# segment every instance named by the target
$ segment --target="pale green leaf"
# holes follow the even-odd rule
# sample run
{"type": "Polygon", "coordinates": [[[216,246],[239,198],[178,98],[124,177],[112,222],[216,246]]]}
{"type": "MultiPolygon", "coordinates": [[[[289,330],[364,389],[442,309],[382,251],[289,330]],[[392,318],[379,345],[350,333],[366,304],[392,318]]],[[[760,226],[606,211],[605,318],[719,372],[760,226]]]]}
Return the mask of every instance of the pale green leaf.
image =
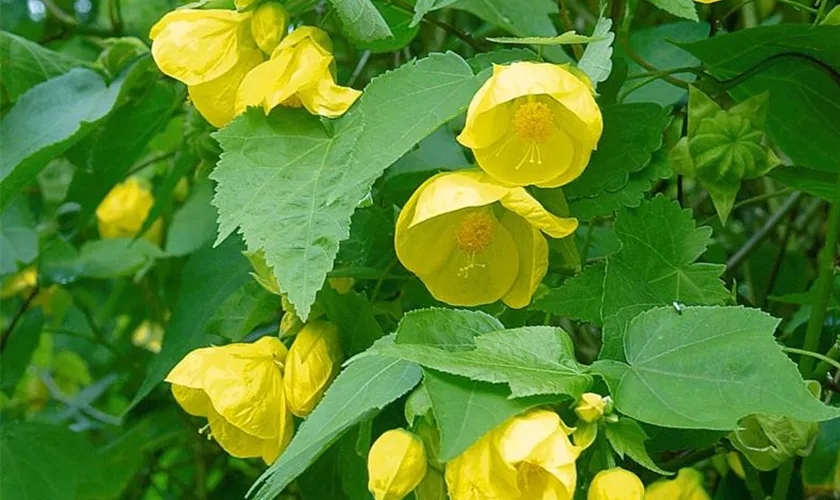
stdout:
{"type": "Polygon", "coordinates": [[[505,65],[521,61],[538,61],[539,57],[533,50],[525,48],[501,48],[488,52],[483,52],[467,59],[467,61],[476,73],[490,70],[494,64],[505,65]]]}
{"type": "Polygon", "coordinates": [[[650,457],[645,447],[645,443],[648,439],[647,435],[640,425],[636,421],[626,418],[620,418],[616,423],[607,422],[605,431],[607,439],[619,457],[623,459],[626,455],[644,467],[656,473],[664,475],[670,475],[671,473],[657,466],[655,462],[650,457]]]}
{"type": "Polygon", "coordinates": [[[693,0],[647,0],[653,5],[665,11],[678,17],[694,21],[699,21],[694,2],[693,0]]]}
{"type": "Polygon", "coordinates": [[[327,130],[319,119],[299,110],[277,109],[268,118],[256,109],[244,114],[216,134],[224,150],[221,160],[211,177],[219,183],[214,203],[219,209],[219,243],[239,226],[250,251],[264,249],[267,263],[272,266],[282,290],[287,292],[299,315],[306,319],[316,294],[332,266],[340,241],[348,237],[351,216],[358,203],[366,196],[372,183],[384,170],[423,138],[465,109],[481,82],[459,56],[449,53],[432,55],[372,80],[361,99],[348,114],[331,124],[332,133],[327,130]]]}
{"type": "Polygon", "coordinates": [[[342,31],[352,38],[360,42],[371,42],[375,40],[391,37],[392,33],[386,21],[370,0],[329,0],[341,21],[342,31]]]}
{"type": "Polygon", "coordinates": [[[483,334],[503,329],[504,327],[497,319],[481,311],[473,311],[438,308],[431,308],[412,311],[406,314],[402,319],[397,329],[395,343],[400,344],[414,344],[432,346],[451,351],[468,350],[474,347],[474,337],[483,334]]]}
{"type": "Polygon", "coordinates": [[[497,37],[487,38],[487,40],[496,43],[518,45],[555,45],[582,44],[595,42],[604,40],[608,37],[601,35],[595,35],[591,36],[581,35],[572,30],[570,30],[559,35],[551,37],[497,37]]]}
{"type": "Polygon", "coordinates": [[[216,209],[211,203],[213,195],[213,185],[208,179],[192,187],[189,197],[184,204],[174,214],[172,221],[167,230],[166,243],[166,253],[173,256],[182,256],[192,253],[201,248],[212,243],[215,237],[217,228],[216,217],[217,219],[216,209]]]}
{"type": "Polygon", "coordinates": [[[415,7],[415,13],[412,22],[412,26],[417,25],[428,12],[443,8],[456,2],[459,0],[417,0],[415,7]]]}
{"type": "Polygon", "coordinates": [[[100,279],[130,276],[152,265],[156,259],[166,256],[159,248],[145,239],[121,238],[90,240],[82,246],[75,264],[81,276],[100,279]]]}
{"type": "Polygon", "coordinates": [[[729,430],[737,428],[740,419],[751,414],[762,413],[778,415],[804,421],[822,421],[840,416],[840,409],[825,406],[809,392],[795,365],[781,350],[774,337],[774,331],[780,321],[759,310],[740,307],[688,307],[679,312],[672,307],[661,307],[642,313],[631,321],[621,341],[626,363],[609,360],[596,361],[591,370],[603,376],[609,387],[618,411],[637,420],[666,427],[729,430]]]}
{"type": "Polygon", "coordinates": [[[606,80],[609,76],[612,70],[612,59],[613,49],[612,44],[615,38],[615,34],[610,31],[612,24],[612,19],[603,17],[598,19],[598,21],[594,29],[592,39],[596,42],[587,46],[577,65],[579,69],[588,75],[593,84],[597,87],[597,84],[606,80]]]}
{"type": "Polygon", "coordinates": [[[27,203],[28,199],[21,196],[9,204],[0,215],[0,275],[6,275],[16,272],[20,264],[27,264],[33,261],[38,255],[38,234],[36,230],[36,222],[27,203]]]}
{"type": "Polygon", "coordinates": [[[34,86],[49,79],[63,74],[75,67],[89,66],[87,62],[65,54],[53,51],[36,43],[9,32],[3,31],[0,35],[0,74],[5,95],[13,102],[21,95],[34,86]]]}

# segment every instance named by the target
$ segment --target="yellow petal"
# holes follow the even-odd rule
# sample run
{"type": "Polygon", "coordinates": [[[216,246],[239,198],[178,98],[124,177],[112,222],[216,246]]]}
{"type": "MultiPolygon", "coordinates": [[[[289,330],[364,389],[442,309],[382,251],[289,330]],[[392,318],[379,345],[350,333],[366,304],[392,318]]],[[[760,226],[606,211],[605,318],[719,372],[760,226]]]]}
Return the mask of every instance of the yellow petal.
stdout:
{"type": "MultiPolygon", "coordinates": [[[[154,203],[154,199],[150,191],[136,179],[132,177],[122,183],[118,184],[112,188],[97,208],[96,213],[100,237],[105,238],[134,237],[141,228],[154,203]]],[[[146,237],[153,241],[154,234],[146,233],[146,237]]]]}
{"type": "Polygon", "coordinates": [[[575,462],[583,449],[572,444],[562,427],[558,427],[549,437],[536,446],[527,460],[528,464],[536,465],[553,476],[565,486],[568,492],[574,492],[577,480],[575,462]]]}
{"type": "Polygon", "coordinates": [[[172,394],[180,406],[188,413],[194,416],[205,417],[209,415],[212,410],[212,406],[209,398],[203,390],[174,384],[171,387],[172,394]]]}
{"type": "Polygon", "coordinates": [[[577,404],[574,409],[576,415],[583,421],[589,423],[595,422],[603,416],[606,406],[606,400],[597,393],[586,393],[581,396],[581,400],[577,404]]]}
{"type": "Polygon", "coordinates": [[[512,212],[505,212],[501,218],[502,225],[507,229],[518,246],[519,268],[516,279],[507,293],[502,299],[510,308],[522,308],[528,305],[537,287],[545,276],[548,266],[548,246],[546,240],[539,230],[530,224],[526,220],[512,212]]]}
{"type": "Polygon", "coordinates": [[[587,494],[587,500],[643,500],[645,496],[644,486],[639,478],[631,472],[621,468],[614,468],[607,470],[602,470],[594,477],[587,494]]]}
{"type": "Polygon", "coordinates": [[[280,434],[277,438],[271,439],[266,439],[263,444],[261,457],[267,465],[272,464],[277,458],[288,446],[294,434],[294,423],[292,415],[289,410],[284,411],[282,424],[280,428],[280,434]]]}
{"type": "MultiPolygon", "coordinates": [[[[519,498],[523,500],[572,500],[574,489],[570,490],[564,483],[542,469],[527,464],[520,468],[518,477],[522,492],[519,498]]],[[[574,464],[570,467],[574,470],[574,464]]]]}
{"type": "Polygon", "coordinates": [[[457,227],[452,223],[452,219],[444,216],[432,218],[414,227],[410,227],[410,223],[413,218],[417,192],[415,192],[398,217],[395,234],[395,248],[397,256],[405,268],[416,274],[428,274],[442,266],[450,254],[456,251],[457,245],[455,233],[457,227]]]}
{"type": "Polygon", "coordinates": [[[416,225],[443,214],[453,212],[464,208],[485,206],[498,201],[511,191],[511,187],[500,184],[479,170],[462,170],[454,172],[447,172],[435,175],[423,183],[417,190],[406,205],[408,208],[413,202],[414,215],[409,223],[409,227],[416,225]]]}
{"type": "Polygon", "coordinates": [[[401,500],[418,486],[426,473],[427,467],[427,461],[423,442],[415,435],[402,429],[392,429],[382,434],[373,444],[370,449],[367,466],[369,478],[368,488],[376,500],[401,500]]]}
{"type": "Polygon", "coordinates": [[[287,405],[291,412],[300,417],[308,415],[318,403],[326,389],[338,373],[343,358],[337,326],[325,321],[315,321],[305,325],[298,334],[290,350],[285,363],[284,384],[287,405]]]}
{"type": "Polygon", "coordinates": [[[501,204],[507,209],[512,211],[524,218],[532,225],[538,228],[546,234],[554,238],[562,238],[571,235],[578,228],[578,221],[574,218],[559,217],[549,212],[523,188],[512,188],[505,196],[500,199],[501,204]]]}
{"type": "Polygon", "coordinates": [[[319,28],[311,26],[300,26],[283,39],[272,54],[272,58],[276,56],[278,52],[293,48],[298,45],[305,42],[312,42],[325,52],[332,53],[332,43],[328,34],[319,28]]]}
{"type": "Polygon", "coordinates": [[[241,458],[262,457],[266,440],[243,431],[229,422],[213,410],[208,416],[211,435],[227,453],[234,457],[241,458]]]}
{"type": "Polygon", "coordinates": [[[246,49],[241,52],[237,64],[219,78],[197,85],[192,85],[188,87],[190,97],[195,106],[205,119],[217,128],[225,125],[244,109],[237,110],[236,105],[237,92],[247,75],[263,61],[263,55],[259,49],[246,49]]]}
{"type": "Polygon", "coordinates": [[[646,490],[645,500],[709,500],[710,498],[708,494],[703,487],[703,475],[697,470],[690,468],[682,468],[675,479],[667,480],[668,479],[659,480],[649,485],[646,490]]]}
{"type": "Polygon", "coordinates": [[[335,118],[344,114],[361,95],[361,91],[348,87],[339,86],[335,83],[331,74],[327,71],[315,84],[302,88],[297,94],[303,105],[310,113],[331,118],[335,118]]]}
{"type": "Polygon", "coordinates": [[[236,9],[241,11],[246,9],[259,0],[234,0],[234,2],[236,9]]]}
{"type": "Polygon", "coordinates": [[[560,418],[556,413],[544,410],[534,410],[508,420],[500,430],[500,435],[498,445],[499,452],[504,460],[511,465],[515,465],[528,459],[538,445],[550,437],[560,426],[560,418]]]}
{"type": "Polygon", "coordinates": [[[195,85],[217,79],[229,71],[237,64],[241,51],[253,43],[249,33],[249,22],[250,14],[244,14],[229,10],[207,10],[179,9],[167,14],[153,26],[149,36],[153,41],[151,54],[162,72],[189,85],[195,85]]]}
{"type": "Polygon", "coordinates": [[[516,499],[520,499],[520,491],[517,485],[517,473],[515,469],[504,461],[498,452],[495,442],[497,431],[492,431],[477,441],[460,455],[446,464],[445,471],[445,478],[451,500],[516,499]]]}
{"type": "Polygon", "coordinates": [[[492,78],[482,85],[471,101],[467,114],[466,126],[457,138],[459,143],[472,149],[486,148],[502,138],[510,130],[513,117],[513,106],[507,103],[501,103],[494,105],[488,94],[492,92],[492,78]]]}
{"type": "Polygon", "coordinates": [[[256,43],[263,52],[270,54],[278,45],[285,34],[289,18],[289,14],[283,6],[275,2],[269,1],[258,6],[254,11],[251,21],[251,32],[256,43]]]}

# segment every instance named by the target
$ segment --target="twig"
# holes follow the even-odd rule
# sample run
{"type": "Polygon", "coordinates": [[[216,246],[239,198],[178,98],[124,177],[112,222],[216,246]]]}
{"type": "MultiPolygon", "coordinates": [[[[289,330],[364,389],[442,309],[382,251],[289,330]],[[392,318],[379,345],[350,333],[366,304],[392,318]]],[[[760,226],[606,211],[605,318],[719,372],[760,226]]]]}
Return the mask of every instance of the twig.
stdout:
{"type": "Polygon", "coordinates": [[[734,269],[738,267],[743,260],[751,254],[753,250],[757,247],[799,201],[804,194],[801,192],[793,192],[787,199],[779,210],[773,214],[759,231],[754,234],[726,263],[727,269],[727,273],[731,273],[734,269]]]}
{"type": "Polygon", "coordinates": [[[635,62],[648,71],[657,73],[662,79],[671,84],[684,89],[688,89],[689,83],[684,80],[663,73],[662,71],[640,57],[632,48],[626,36],[620,36],[620,43],[629,57],[635,62]]]}
{"type": "Polygon", "coordinates": [[[795,463],[795,458],[784,463],[778,468],[772,497],[772,500],[786,500],[788,497],[788,493],[795,463]]]}
{"type": "Polygon", "coordinates": [[[787,347],[782,347],[782,351],[801,355],[804,357],[809,357],[820,360],[840,370],[840,362],[837,361],[828,356],[819,353],[806,350],[802,349],[787,347]]]}
{"type": "Polygon", "coordinates": [[[360,75],[367,63],[370,58],[371,54],[371,50],[365,50],[360,58],[358,63],[355,68],[351,76],[347,82],[347,87],[352,87],[360,75]]]}
{"type": "Polygon", "coordinates": [[[34,299],[40,291],[39,287],[36,286],[21,306],[9,324],[9,325],[0,337],[0,353],[4,349],[8,338],[34,299]]]}
{"type": "MultiPolygon", "coordinates": [[[[566,31],[574,30],[574,26],[570,18],[568,9],[565,0],[556,0],[559,9],[561,22],[563,23],[564,29],[566,31]]],[[[583,54],[583,48],[578,44],[572,44],[571,46],[576,60],[580,60],[583,54]]]]}
{"type": "Polygon", "coordinates": [[[742,464],[745,472],[745,482],[748,489],[753,500],[765,500],[766,496],[762,487],[758,471],[747,461],[742,460],[742,464]]]}
{"type": "MultiPolygon", "coordinates": [[[[487,49],[478,41],[469,34],[450,24],[440,21],[436,19],[424,16],[422,22],[435,26],[461,39],[471,47],[478,52],[482,52],[487,49]]],[[[415,11],[411,5],[401,0],[384,0],[389,4],[393,5],[409,13],[413,14],[415,11]]]]}
{"type": "Polygon", "coordinates": [[[72,15],[65,12],[55,4],[53,0],[42,0],[42,2],[51,15],[63,24],[81,33],[104,37],[115,36],[119,34],[113,30],[108,30],[90,26],[79,23],[77,19],[72,15]]]}
{"type": "Polygon", "coordinates": [[[113,30],[118,33],[121,33],[123,29],[123,23],[121,13],[121,9],[120,5],[119,0],[108,0],[108,7],[110,20],[113,30]]]}
{"type": "Polygon", "coordinates": [[[157,162],[164,161],[177,155],[177,152],[170,152],[158,156],[148,160],[132,168],[126,175],[126,178],[157,162]]]}

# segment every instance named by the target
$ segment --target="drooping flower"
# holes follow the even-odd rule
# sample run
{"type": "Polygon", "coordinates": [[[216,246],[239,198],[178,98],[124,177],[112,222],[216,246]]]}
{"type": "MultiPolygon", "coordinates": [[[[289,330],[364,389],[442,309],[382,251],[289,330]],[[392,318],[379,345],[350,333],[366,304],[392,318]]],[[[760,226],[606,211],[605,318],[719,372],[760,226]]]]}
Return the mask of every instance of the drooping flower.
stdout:
{"type": "Polygon", "coordinates": [[[546,272],[548,263],[548,246],[543,233],[554,238],[562,238],[572,234],[577,227],[577,219],[558,217],[548,212],[521,187],[503,186],[479,170],[440,173],[429,179],[418,188],[405,205],[397,221],[395,240],[396,253],[404,266],[418,276],[436,299],[453,305],[470,306],[491,303],[501,299],[509,306],[519,308],[526,306],[546,272]]]}
{"type": "Polygon", "coordinates": [[[466,126],[457,139],[461,144],[472,149],[479,166],[497,180],[514,185],[536,185],[542,187],[557,187],[571,182],[583,172],[601,136],[603,127],[602,116],[589,85],[563,66],[546,63],[520,62],[505,66],[494,65],[492,77],[477,91],[468,109],[466,126]]]}
{"type": "Polygon", "coordinates": [[[573,499],[577,478],[575,462],[581,450],[570,442],[568,436],[571,432],[556,413],[544,410],[534,410],[523,415],[514,417],[481,438],[464,452],[446,465],[446,480],[452,500],[493,500],[498,499],[521,500],[569,500],[573,499]]]}
{"type": "Polygon", "coordinates": [[[586,393],[582,395],[581,399],[575,407],[574,410],[577,416],[583,421],[587,423],[593,423],[600,419],[604,414],[606,406],[606,399],[595,393],[586,393]]]}
{"type": "Polygon", "coordinates": [[[296,107],[304,107],[312,114],[333,118],[340,116],[359,98],[361,92],[351,88],[337,85],[334,79],[334,58],[331,52],[332,44],[327,33],[317,27],[303,26],[296,29],[279,43],[272,53],[270,59],[251,70],[242,82],[237,94],[236,103],[237,113],[243,112],[248,106],[262,106],[266,113],[277,106],[296,107]]]}
{"type": "Polygon", "coordinates": [[[647,487],[645,495],[645,500],[711,500],[703,485],[703,475],[695,469],[691,468],[684,468],[679,470],[676,478],[670,480],[665,479],[654,482],[647,487]]]}
{"type": "Polygon", "coordinates": [[[227,453],[238,458],[260,457],[270,465],[287,446],[293,434],[292,417],[286,406],[283,387],[282,365],[287,355],[286,347],[275,337],[264,337],[251,344],[239,343],[198,349],[191,352],[174,367],[165,380],[172,384],[172,393],[177,401],[190,415],[208,418],[211,437],[216,440],[227,453]]]}
{"type": "Polygon", "coordinates": [[[308,415],[314,408],[339,370],[343,357],[337,327],[331,323],[324,321],[315,321],[305,325],[298,333],[289,351],[285,364],[284,383],[287,405],[292,413],[300,417],[308,415]]]}
{"type": "Polygon", "coordinates": [[[587,500],[643,500],[645,497],[645,489],[643,484],[639,478],[633,473],[622,468],[612,468],[614,469],[603,470],[596,474],[588,490],[587,500]]]}
{"type": "Polygon", "coordinates": [[[149,37],[153,40],[152,55],[157,65],[163,73],[186,84],[192,101],[203,117],[214,126],[221,127],[235,117],[235,101],[237,89],[247,73],[263,61],[264,56],[251,33],[251,12],[240,13],[232,10],[212,9],[180,9],[168,13],[152,27],[149,37]]]}
{"type": "MultiPolygon", "coordinates": [[[[154,203],[154,199],[152,193],[134,177],[113,187],[97,208],[96,213],[100,237],[107,238],[134,237],[141,229],[146,218],[154,203]]],[[[162,239],[163,223],[159,217],[142,237],[156,244],[160,244],[162,239]]]]}
{"type": "Polygon", "coordinates": [[[420,438],[413,434],[402,429],[392,429],[382,434],[372,445],[368,457],[368,465],[369,481],[368,488],[376,500],[401,500],[419,485],[427,470],[427,464],[424,446],[420,438]]]}

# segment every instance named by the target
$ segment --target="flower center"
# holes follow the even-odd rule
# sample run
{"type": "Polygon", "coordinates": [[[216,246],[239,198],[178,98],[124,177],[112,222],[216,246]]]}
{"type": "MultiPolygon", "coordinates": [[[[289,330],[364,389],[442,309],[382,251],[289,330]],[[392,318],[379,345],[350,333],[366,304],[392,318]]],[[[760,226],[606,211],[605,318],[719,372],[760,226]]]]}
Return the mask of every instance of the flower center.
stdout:
{"type": "Polygon", "coordinates": [[[290,108],[299,108],[303,106],[301,99],[295,94],[291,96],[282,102],[281,101],[280,106],[290,108]]]}
{"type": "Polygon", "coordinates": [[[475,254],[484,252],[494,240],[494,226],[492,217],[486,213],[480,212],[468,215],[461,223],[456,232],[456,239],[460,249],[469,254],[475,254]]]}
{"type": "Polygon", "coordinates": [[[550,109],[545,103],[532,101],[522,104],[516,109],[513,119],[513,123],[515,131],[519,137],[526,141],[542,142],[548,139],[551,134],[554,123],[554,119],[553,114],[550,109]]]}

